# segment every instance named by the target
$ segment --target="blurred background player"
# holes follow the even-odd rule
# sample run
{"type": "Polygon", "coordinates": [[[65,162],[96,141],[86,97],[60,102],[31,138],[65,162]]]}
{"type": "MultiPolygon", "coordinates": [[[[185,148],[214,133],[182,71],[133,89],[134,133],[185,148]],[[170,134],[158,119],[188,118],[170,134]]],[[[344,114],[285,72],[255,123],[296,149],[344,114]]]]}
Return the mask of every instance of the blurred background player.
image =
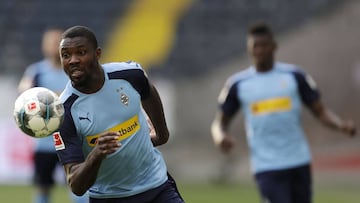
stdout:
{"type": "Polygon", "coordinates": [[[259,189],[264,202],[279,203],[310,203],[312,198],[311,157],[309,147],[301,125],[301,105],[305,104],[320,121],[327,126],[351,136],[355,135],[355,127],[353,121],[343,120],[321,103],[319,92],[314,82],[308,74],[295,65],[283,63],[275,61],[276,44],[271,29],[265,23],[259,23],[252,26],[249,30],[247,38],[247,44],[248,52],[254,64],[245,70],[235,74],[228,79],[219,97],[219,109],[212,125],[212,134],[215,144],[225,153],[229,153],[235,144],[235,138],[229,134],[229,127],[231,122],[238,110],[242,109],[245,118],[247,138],[251,153],[251,166],[259,189]]]}
{"type": "MultiPolygon", "coordinates": [[[[44,57],[41,61],[34,63],[27,67],[21,80],[18,86],[18,90],[20,93],[32,87],[45,87],[59,94],[63,91],[68,79],[61,66],[58,48],[62,33],[61,29],[53,28],[45,31],[42,38],[42,49],[44,57]]],[[[54,184],[54,177],[57,166],[59,162],[54,145],[53,136],[47,136],[49,137],[33,139],[35,143],[34,148],[34,182],[37,188],[37,193],[34,202],[37,203],[46,203],[50,202],[50,196],[51,190],[54,184]]],[[[83,197],[78,197],[72,194],[71,195],[75,203],[83,203],[88,202],[88,198],[85,194],[83,197]]]]}

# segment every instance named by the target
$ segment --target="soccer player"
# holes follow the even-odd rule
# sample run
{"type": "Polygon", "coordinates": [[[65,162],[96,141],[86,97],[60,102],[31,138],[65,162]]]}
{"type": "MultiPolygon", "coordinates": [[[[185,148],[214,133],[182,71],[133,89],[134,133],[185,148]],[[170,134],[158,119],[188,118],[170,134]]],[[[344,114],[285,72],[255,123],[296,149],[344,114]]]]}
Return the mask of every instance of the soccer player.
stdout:
{"type": "Polygon", "coordinates": [[[257,184],[264,202],[279,203],[310,203],[312,198],[311,156],[308,144],[301,125],[301,105],[305,104],[320,121],[327,126],[351,136],[355,135],[355,127],[353,121],[340,118],[322,103],[319,91],[311,77],[296,65],[275,61],[276,44],[271,29],[265,23],[257,23],[249,28],[247,39],[247,48],[253,62],[252,66],[231,76],[227,81],[219,97],[219,109],[213,122],[211,131],[215,144],[225,153],[230,152],[235,143],[234,137],[228,133],[230,123],[240,108],[245,118],[247,139],[250,150],[250,157],[252,169],[257,184]]]}
{"type": "Polygon", "coordinates": [[[74,26],[64,32],[60,45],[61,62],[64,70],[71,81],[66,87],[60,97],[64,104],[65,110],[65,118],[59,132],[54,135],[56,149],[67,176],[67,183],[75,194],[81,195],[88,191],[91,203],[139,203],[143,202],[162,203],[179,203],[183,202],[174,181],[167,172],[165,161],[156,146],[164,144],[168,141],[169,133],[163,111],[162,103],[157,91],[148,78],[140,65],[134,62],[119,62],[100,64],[101,51],[94,33],[89,28],[82,26],[74,26]],[[151,134],[151,136],[145,113],[149,116],[156,132],[151,134]]]}
{"type": "MultiPolygon", "coordinates": [[[[42,38],[42,49],[44,57],[41,61],[32,64],[27,67],[22,77],[18,86],[18,91],[22,92],[32,87],[45,87],[57,93],[61,93],[68,81],[68,79],[61,66],[58,47],[61,37],[63,31],[57,28],[52,28],[45,31],[42,38]]],[[[54,175],[57,164],[59,163],[58,158],[56,153],[52,136],[34,139],[35,144],[34,147],[34,181],[37,188],[37,193],[34,203],[46,203],[50,202],[50,193],[54,183],[54,175]]],[[[88,202],[86,197],[77,197],[73,196],[74,202],[81,203],[88,202]]]]}

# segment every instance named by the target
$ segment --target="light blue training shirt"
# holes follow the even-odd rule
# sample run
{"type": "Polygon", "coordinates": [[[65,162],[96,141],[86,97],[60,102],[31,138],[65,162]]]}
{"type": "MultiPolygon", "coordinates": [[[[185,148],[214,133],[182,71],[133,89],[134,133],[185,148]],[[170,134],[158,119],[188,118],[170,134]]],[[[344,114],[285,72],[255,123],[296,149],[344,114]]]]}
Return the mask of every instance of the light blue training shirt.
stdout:
{"type": "Polygon", "coordinates": [[[167,169],[163,158],[159,150],[153,146],[149,133],[150,133],[147,121],[141,106],[141,100],[147,98],[149,94],[149,82],[140,65],[133,62],[127,63],[110,63],[102,65],[105,73],[105,82],[102,88],[98,92],[91,94],[85,94],[78,91],[69,83],[61,95],[61,99],[64,103],[65,111],[65,119],[60,129],[60,133],[55,136],[56,147],[58,155],[62,164],[83,162],[84,160],[96,145],[96,141],[101,133],[107,131],[116,131],[120,133],[120,137],[119,141],[122,145],[118,150],[112,154],[107,156],[102,162],[96,181],[89,190],[90,197],[97,198],[118,198],[130,196],[158,187],[167,181],[167,169]]]}
{"type": "Polygon", "coordinates": [[[264,72],[259,72],[252,66],[231,76],[227,81],[219,97],[219,105],[224,114],[228,115],[232,115],[241,109],[245,119],[245,125],[248,143],[250,151],[250,156],[252,171],[256,173],[273,170],[286,169],[310,163],[311,157],[309,147],[301,123],[301,113],[302,103],[309,105],[318,100],[320,96],[315,84],[309,75],[305,74],[302,70],[295,65],[277,62],[270,71],[264,72]]]}

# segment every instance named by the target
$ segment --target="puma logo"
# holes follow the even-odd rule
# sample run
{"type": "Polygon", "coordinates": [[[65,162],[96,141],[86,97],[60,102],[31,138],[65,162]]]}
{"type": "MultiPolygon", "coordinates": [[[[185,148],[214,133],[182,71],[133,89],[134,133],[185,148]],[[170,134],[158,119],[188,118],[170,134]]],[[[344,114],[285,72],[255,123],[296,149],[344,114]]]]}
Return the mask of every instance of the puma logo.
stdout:
{"type": "Polygon", "coordinates": [[[79,116],[79,120],[86,120],[90,122],[92,121],[89,119],[89,113],[87,113],[86,117],[79,116]]]}

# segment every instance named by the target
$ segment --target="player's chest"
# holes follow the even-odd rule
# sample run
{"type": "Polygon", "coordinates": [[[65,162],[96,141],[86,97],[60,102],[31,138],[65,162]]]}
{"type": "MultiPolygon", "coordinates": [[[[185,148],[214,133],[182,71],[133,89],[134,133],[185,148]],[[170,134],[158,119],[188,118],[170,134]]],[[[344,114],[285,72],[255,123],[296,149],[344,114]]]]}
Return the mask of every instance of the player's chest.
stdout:
{"type": "Polygon", "coordinates": [[[79,100],[73,111],[73,118],[75,123],[77,123],[78,132],[84,135],[89,135],[98,133],[110,128],[118,124],[126,121],[131,118],[139,112],[141,104],[140,96],[136,90],[129,84],[125,82],[126,83],[120,83],[117,85],[110,85],[103,87],[103,89],[95,94],[82,97],[79,100]]]}
{"type": "Polygon", "coordinates": [[[242,103],[249,103],[260,100],[272,98],[283,97],[294,97],[297,93],[297,85],[295,79],[291,75],[287,75],[276,75],[262,76],[254,77],[253,79],[247,80],[239,84],[238,91],[238,96],[242,103]]]}

